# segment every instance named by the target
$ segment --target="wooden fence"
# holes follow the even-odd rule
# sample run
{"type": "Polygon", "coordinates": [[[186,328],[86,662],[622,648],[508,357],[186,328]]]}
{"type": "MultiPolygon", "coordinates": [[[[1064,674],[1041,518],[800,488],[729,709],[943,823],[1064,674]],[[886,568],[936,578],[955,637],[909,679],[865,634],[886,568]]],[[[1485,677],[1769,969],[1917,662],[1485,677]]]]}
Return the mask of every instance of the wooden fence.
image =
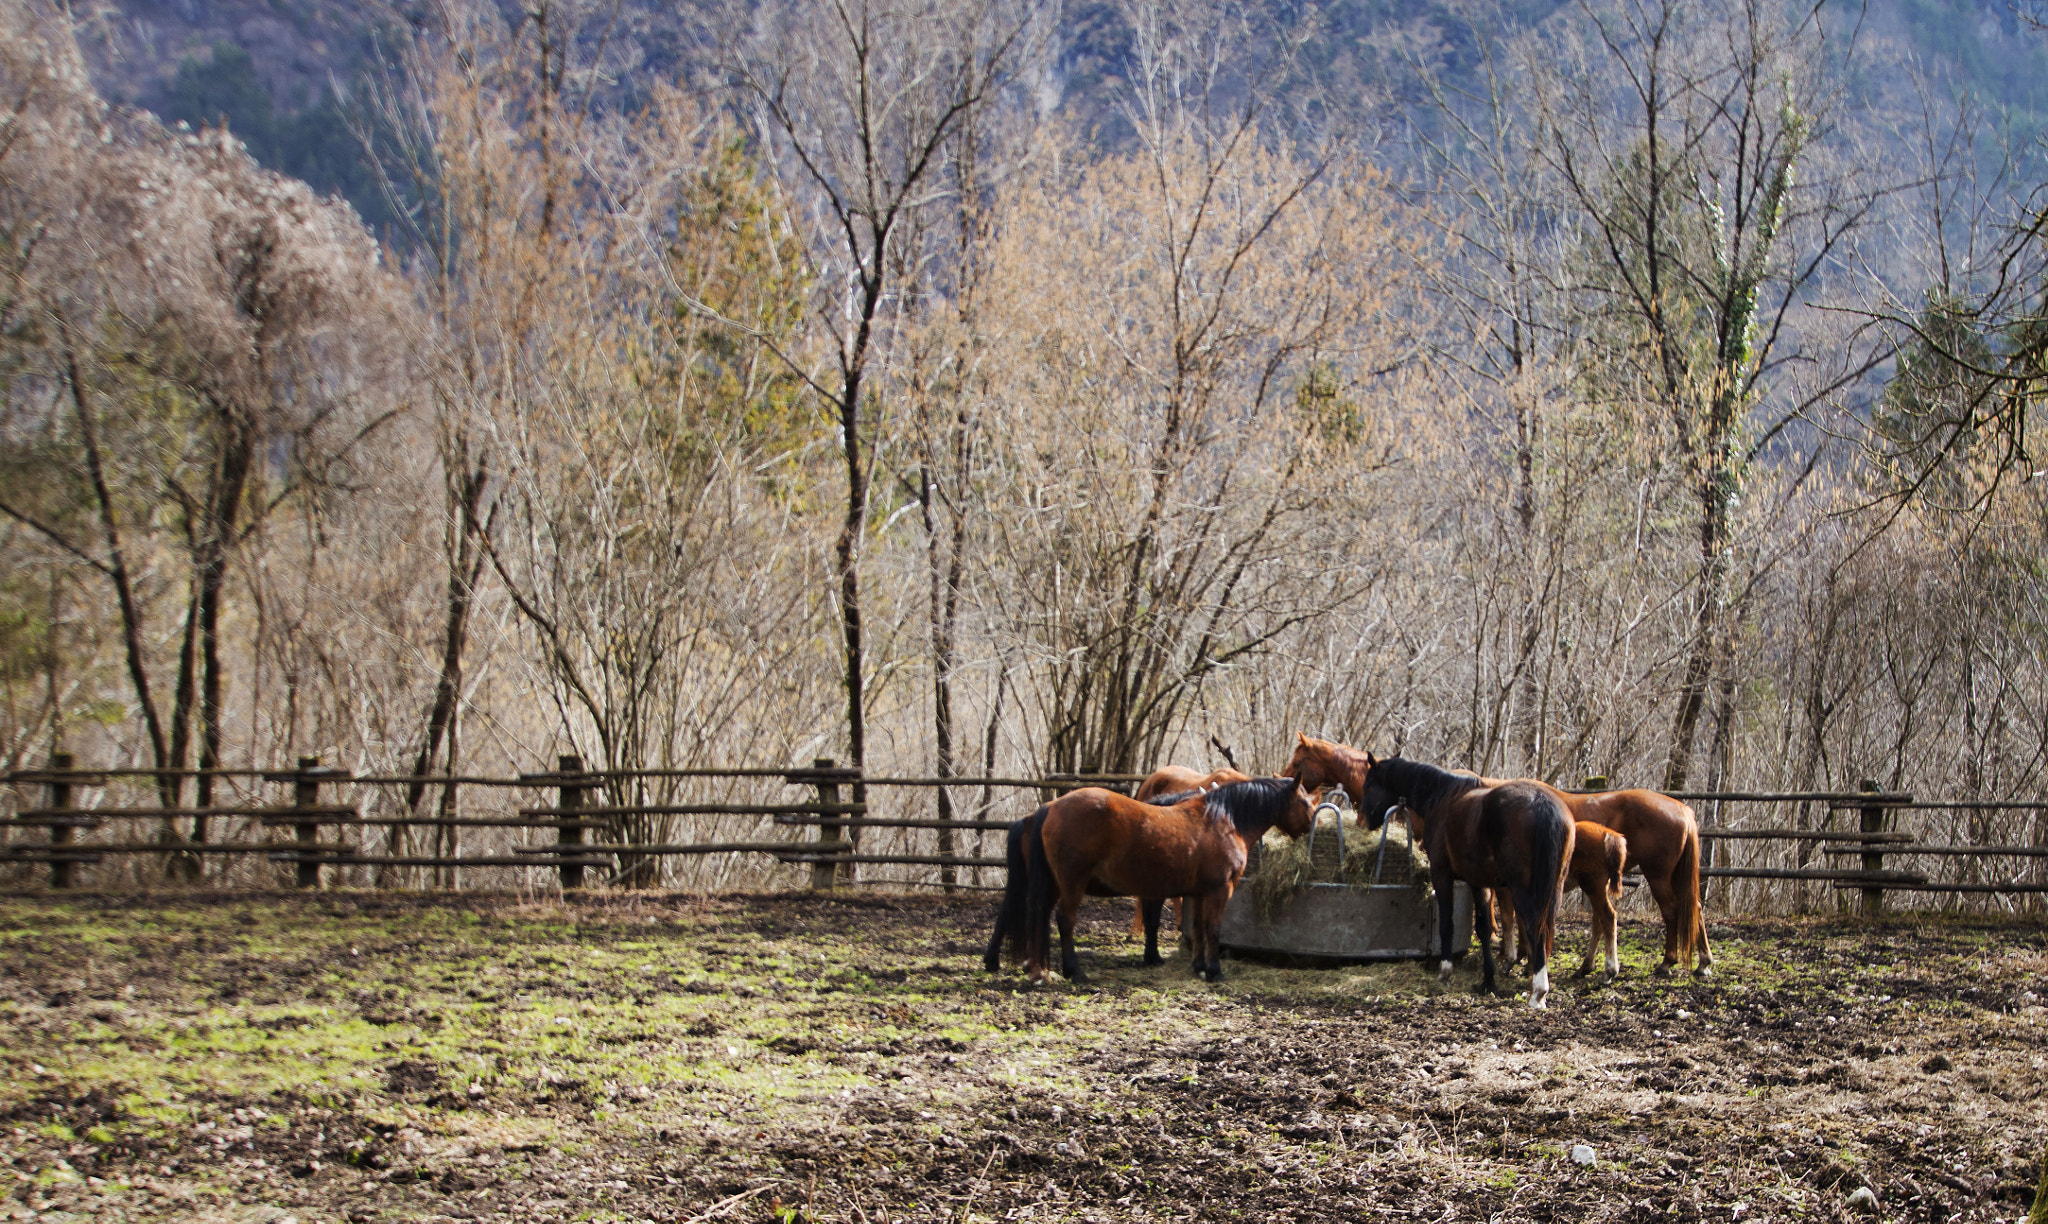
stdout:
{"type": "MultiPolygon", "coordinates": [[[[866,776],[823,758],[804,768],[597,771],[566,755],[553,770],[509,777],[359,776],[307,756],[290,770],[213,770],[209,777],[289,789],[289,802],[186,806],[84,806],[78,797],[116,782],[158,784],[167,775],[150,769],[82,770],[60,752],[43,768],[6,774],[18,800],[41,790],[42,806],[22,806],[0,822],[0,864],[46,864],[51,888],[73,887],[80,867],[118,856],[149,855],[195,864],[201,856],[258,856],[290,866],[298,887],[318,887],[343,867],[434,868],[454,887],[458,868],[519,868],[552,872],[563,889],[583,887],[590,871],[623,875],[653,860],[682,856],[759,855],[810,868],[810,884],[820,889],[853,882],[861,864],[938,868],[942,885],[957,886],[959,869],[1002,868],[1003,858],[939,845],[936,851],[878,853],[861,845],[864,830],[924,830],[980,836],[1006,829],[1009,819],[988,819],[988,802],[970,819],[870,815],[869,793],[946,787],[1029,792],[1038,801],[1086,784],[1129,788],[1138,775],[1052,775],[1040,778],[866,776]],[[416,798],[431,788],[509,787],[529,800],[506,814],[483,816],[421,813],[365,814],[361,798],[366,788],[405,788],[416,798]],[[800,791],[797,801],[746,803],[606,803],[603,796],[651,780],[717,780],[800,791]],[[623,835],[630,821],[652,818],[766,818],[785,837],[667,842],[632,840],[623,835]],[[379,827],[436,832],[435,854],[366,849],[361,834],[379,827]],[[550,837],[486,854],[459,852],[461,830],[499,829],[550,837]],[[266,833],[260,840],[209,839],[209,821],[227,817],[266,833]],[[80,833],[156,825],[157,837],[80,840],[80,833]]],[[[2048,800],[1971,800],[1923,802],[1867,784],[1854,792],[1686,792],[1676,796],[1705,809],[1703,875],[1711,880],[1798,881],[1861,892],[1864,912],[1881,911],[1887,893],[2048,894],[2048,800]],[[1899,828],[1902,813],[2033,812],[2033,844],[1977,844],[1929,841],[1927,831],[1899,828]],[[1809,827],[1749,826],[1726,816],[1733,809],[1786,804],[1823,815],[1809,827]],[[1792,862],[1758,862],[1755,850],[1790,845],[1792,862]]],[[[1586,790],[1607,789],[1606,778],[1588,778],[1586,790]]]]}

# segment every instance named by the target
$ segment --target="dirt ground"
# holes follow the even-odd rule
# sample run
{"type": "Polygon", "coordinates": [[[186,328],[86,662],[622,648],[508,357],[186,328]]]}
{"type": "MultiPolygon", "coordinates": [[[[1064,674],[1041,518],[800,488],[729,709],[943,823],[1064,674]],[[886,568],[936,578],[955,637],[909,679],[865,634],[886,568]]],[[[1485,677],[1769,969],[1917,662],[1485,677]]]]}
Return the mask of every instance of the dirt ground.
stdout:
{"type": "MultiPolygon", "coordinates": [[[[1661,937],[1652,923],[1623,926],[1624,978],[1610,989],[1565,983],[1547,1012],[1473,993],[1469,966],[1442,992],[1417,964],[1301,968],[1227,960],[1225,983],[1203,986],[1178,962],[1147,970],[1108,904],[1083,919],[1088,985],[1029,988],[1014,969],[991,978],[979,963],[994,898],[619,895],[551,905],[488,897],[170,895],[0,899],[0,1218],[121,1221],[650,1220],[662,1221],[1327,1220],[1870,1220],[1851,1199],[1867,1186],[1878,1218],[1919,1221],[2020,1219],[2033,1196],[2048,1135],[2048,930],[2038,924],[1924,919],[1716,920],[1714,980],[1651,978],[1661,937]]],[[[1577,956],[1584,927],[1569,925],[1560,950],[1577,956]]]]}

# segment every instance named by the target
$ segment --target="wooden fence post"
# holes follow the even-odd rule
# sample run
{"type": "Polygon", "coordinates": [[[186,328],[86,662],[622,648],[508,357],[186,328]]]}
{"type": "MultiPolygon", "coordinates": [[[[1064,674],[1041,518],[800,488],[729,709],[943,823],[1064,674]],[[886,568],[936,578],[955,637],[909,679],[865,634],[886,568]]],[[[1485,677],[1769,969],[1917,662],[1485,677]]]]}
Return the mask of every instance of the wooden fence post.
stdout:
{"type": "MultiPolygon", "coordinates": [[[[53,752],[50,757],[51,776],[48,786],[50,809],[70,809],[72,805],[72,783],[60,776],[74,769],[74,756],[67,752],[53,752]]],[[[53,889],[69,889],[74,883],[74,863],[61,857],[61,852],[53,853],[50,865],[50,884],[53,889]]],[[[49,842],[54,852],[74,841],[75,829],[61,814],[49,829],[49,842]]]]}
{"type": "MultiPolygon", "coordinates": [[[[817,848],[820,855],[836,855],[848,849],[843,825],[828,823],[844,814],[832,811],[841,801],[836,780],[821,776],[816,785],[821,821],[818,827],[817,848]]],[[[811,887],[815,889],[832,889],[840,879],[840,863],[820,860],[813,863],[811,887]]],[[[831,758],[814,758],[813,768],[821,771],[835,769],[836,761],[831,758]]]]}
{"type": "MultiPolygon", "coordinates": [[[[1885,833],[1885,807],[1869,804],[1860,808],[1860,829],[1864,834],[1885,833]]],[[[1884,889],[1880,886],[1868,886],[1862,889],[1862,914],[1868,918],[1882,915],[1884,905],[1884,889]]],[[[1879,847],[1881,843],[1866,841],[1862,861],[1863,870],[1871,872],[1881,871],[1884,867],[1884,855],[1879,847]]],[[[1881,788],[1875,780],[1864,779],[1859,785],[1859,790],[1866,793],[1878,792],[1881,788]]]]}
{"type": "MultiPolygon", "coordinates": [[[[320,825],[317,819],[308,818],[295,823],[296,840],[300,845],[300,860],[297,864],[296,883],[299,888],[319,888],[321,881],[317,847],[320,825]]],[[[298,776],[294,779],[293,806],[302,809],[315,807],[318,803],[319,780],[311,771],[317,770],[321,762],[319,756],[300,756],[298,760],[298,776]]]]}
{"type": "MultiPolygon", "coordinates": [[[[560,755],[558,759],[558,771],[563,777],[559,792],[559,805],[564,819],[579,819],[574,809],[582,808],[585,786],[579,781],[571,783],[569,775],[582,775],[584,765],[580,755],[560,755]]],[[[584,843],[584,828],[564,825],[558,829],[557,853],[564,857],[581,852],[568,849],[572,846],[579,847],[584,843]]],[[[579,888],[583,885],[583,865],[563,863],[558,867],[560,884],[564,890],[579,888]]]]}

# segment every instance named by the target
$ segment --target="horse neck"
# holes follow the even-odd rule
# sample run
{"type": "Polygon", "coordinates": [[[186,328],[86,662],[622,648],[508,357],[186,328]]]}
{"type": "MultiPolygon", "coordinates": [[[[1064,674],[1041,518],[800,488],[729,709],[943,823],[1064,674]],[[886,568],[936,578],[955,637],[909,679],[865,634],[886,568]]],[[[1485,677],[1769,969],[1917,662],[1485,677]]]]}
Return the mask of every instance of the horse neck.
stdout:
{"type": "MultiPolygon", "coordinates": [[[[1228,802],[1227,817],[1218,822],[1233,830],[1249,844],[1257,842],[1266,832],[1277,824],[1279,820],[1263,800],[1255,805],[1234,801],[1228,802]],[[1246,811],[1250,806],[1256,806],[1257,811],[1246,811]]],[[[1234,786],[1245,784],[1228,784],[1234,786]]]]}
{"type": "Polygon", "coordinates": [[[1427,829],[1436,810],[1443,802],[1483,784],[1480,779],[1451,773],[1420,762],[1400,761],[1389,763],[1390,780],[1395,782],[1394,789],[1400,798],[1406,799],[1427,829]]]}
{"type": "Polygon", "coordinates": [[[1362,808],[1365,782],[1371,761],[1368,755],[1340,745],[1333,745],[1334,772],[1338,781],[1351,800],[1355,811],[1362,808]]]}

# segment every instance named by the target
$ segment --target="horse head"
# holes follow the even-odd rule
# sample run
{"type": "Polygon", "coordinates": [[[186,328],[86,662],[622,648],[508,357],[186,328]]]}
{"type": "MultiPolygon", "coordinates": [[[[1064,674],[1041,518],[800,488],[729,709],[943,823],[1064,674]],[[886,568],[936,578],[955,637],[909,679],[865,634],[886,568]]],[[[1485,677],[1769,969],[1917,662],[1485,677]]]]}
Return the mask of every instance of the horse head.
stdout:
{"type": "Polygon", "coordinates": [[[1399,761],[1399,757],[1372,760],[1357,800],[1359,818],[1368,829],[1381,829],[1391,809],[1407,804],[1406,796],[1398,793],[1398,785],[1391,776],[1393,766],[1399,761]]]}
{"type": "Polygon", "coordinates": [[[1314,799],[1298,778],[1294,779],[1295,785],[1291,788],[1285,810],[1275,825],[1289,837],[1298,838],[1308,833],[1314,824],[1314,799]]]}
{"type": "Polygon", "coordinates": [[[1353,790],[1359,758],[1369,768],[1374,759],[1369,752],[1360,753],[1329,741],[1311,738],[1298,731],[1297,746],[1280,776],[1294,778],[1306,790],[1316,797],[1332,785],[1343,787],[1355,803],[1359,797],[1353,790]]]}

